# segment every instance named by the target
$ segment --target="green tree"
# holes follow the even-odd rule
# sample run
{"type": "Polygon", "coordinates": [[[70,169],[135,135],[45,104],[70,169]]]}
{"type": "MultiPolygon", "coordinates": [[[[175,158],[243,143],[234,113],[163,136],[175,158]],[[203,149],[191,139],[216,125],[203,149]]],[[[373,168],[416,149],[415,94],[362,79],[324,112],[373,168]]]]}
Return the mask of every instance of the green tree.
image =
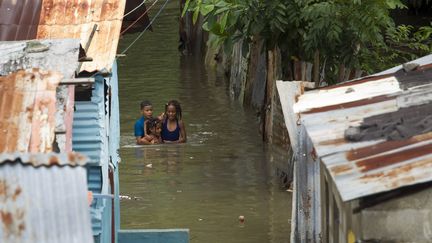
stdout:
{"type": "Polygon", "coordinates": [[[326,79],[336,81],[340,79],[339,75],[345,68],[354,69],[360,69],[370,72],[379,71],[375,68],[384,68],[405,60],[429,53],[432,49],[430,28],[426,27],[416,30],[410,26],[396,26],[390,16],[390,10],[405,7],[400,0],[271,0],[187,0],[185,11],[193,11],[193,18],[195,22],[200,14],[204,16],[204,23],[203,28],[213,34],[210,45],[224,45],[224,49],[228,54],[234,43],[242,39],[244,48],[247,49],[252,39],[259,38],[263,40],[267,49],[280,48],[284,54],[285,62],[293,59],[318,63],[322,70],[326,70],[326,79]]]}

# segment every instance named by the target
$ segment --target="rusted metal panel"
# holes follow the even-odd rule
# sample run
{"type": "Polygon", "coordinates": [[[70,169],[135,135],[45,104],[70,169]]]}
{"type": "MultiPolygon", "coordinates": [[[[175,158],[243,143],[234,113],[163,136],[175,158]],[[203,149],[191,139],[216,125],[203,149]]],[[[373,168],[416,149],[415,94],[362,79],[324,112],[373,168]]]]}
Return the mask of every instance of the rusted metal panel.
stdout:
{"type": "Polygon", "coordinates": [[[105,69],[110,70],[116,54],[125,6],[127,0],[75,0],[71,1],[55,0],[44,0],[42,4],[42,9],[37,34],[37,39],[75,38],[80,39],[82,46],[86,46],[88,42],[95,24],[97,29],[86,52],[87,56],[93,58],[92,62],[83,63],[81,70],[92,71],[105,69]]]}
{"type": "MultiPolygon", "coordinates": [[[[55,70],[60,72],[66,80],[75,77],[75,71],[78,65],[79,40],[75,39],[59,39],[57,40],[40,40],[8,42],[0,42],[0,75],[10,75],[8,74],[22,69],[37,68],[44,70],[55,70]]],[[[56,95],[55,122],[56,142],[60,152],[71,152],[72,124],[72,120],[74,100],[74,86],[61,86],[57,88],[56,95]]],[[[8,99],[3,102],[14,102],[14,100],[8,99]]]]}
{"type": "Polygon", "coordinates": [[[299,97],[298,102],[294,105],[294,109],[301,117],[300,121],[305,127],[317,154],[335,182],[342,199],[346,201],[373,194],[387,191],[432,180],[432,126],[429,115],[432,104],[432,87],[429,83],[432,67],[424,66],[412,71],[399,71],[393,74],[383,73],[386,75],[368,78],[325,89],[309,92],[299,97]],[[357,135],[355,131],[365,133],[371,133],[370,137],[357,135]]]}
{"type": "Polygon", "coordinates": [[[0,2],[0,40],[5,40],[9,41],[16,40],[43,39],[59,39],[72,38],[81,40],[82,46],[86,46],[88,42],[94,27],[96,25],[97,29],[86,53],[88,56],[93,58],[93,62],[88,62],[83,64],[80,70],[90,71],[106,69],[110,70],[116,54],[125,6],[126,0],[73,0],[69,1],[59,0],[43,0],[27,1],[5,0],[0,2]]]}
{"type": "Polygon", "coordinates": [[[21,70],[4,77],[0,77],[0,130],[2,139],[0,139],[0,152],[51,152],[54,138],[55,118],[54,118],[56,98],[56,88],[62,77],[60,73],[35,69],[21,70]]]}
{"type": "Polygon", "coordinates": [[[37,31],[37,27],[39,23],[40,11],[41,13],[42,0],[19,0],[21,1],[13,0],[2,0],[0,3],[0,41],[28,40],[36,38],[37,31]]]}
{"type": "Polygon", "coordinates": [[[14,163],[18,162],[22,164],[31,165],[34,167],[45,166],[63,166],[67,165],[72,166],[84,166],[88,162],[88,158],[81,154],[74,152],[68,153],[9,153],[0,153],[0,165],[6,163],[14,163]]]}
{"type": "MultiPolygon", "coordinates": [[[[6,155],[2,154],[0,158],[0,208],[0,242],[19,242],[23,243],[42,242],[50,243],[65,242],[77,243],[86,242],[93,242],[91,230],[87,196],[86,171],[83,166],[41,166],[37,168],[23,164],[20,161],[34,162],[33,158],[45,165],[52,159],[53,154],[16,154],[6,155]]],[[[69,160],[69,155],[65,154],[55,155],[62,164],[68,164],[76,163],[76,159],[69,160]]]]}

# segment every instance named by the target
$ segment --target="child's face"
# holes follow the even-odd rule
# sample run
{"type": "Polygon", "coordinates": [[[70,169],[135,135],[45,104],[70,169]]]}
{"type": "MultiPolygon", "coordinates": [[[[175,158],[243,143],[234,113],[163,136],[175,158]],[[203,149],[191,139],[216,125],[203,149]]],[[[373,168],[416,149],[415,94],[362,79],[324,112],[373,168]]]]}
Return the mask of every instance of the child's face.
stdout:
{"type": "Polygon", "coordinates": [[[151,118],[153,113],[153,109],[151,105],[147,106],[145,106],[141,111],[144,117],[147,118],[151,118]]]}
{"type": "Polygon", "coordinates": [[[158,123],[155,128],[154,126],[150,131],[152,134],[159,136],[162,130],[162,126],[161,123],[158,123]]]}
{"type": "Polygon", "coordinates": [[[162,130],[162,124],[160,123],[158,123],[155,129],[155,134],[160,135],[160,134],[162,130]]]}
{"type": "Polygon", "coordinates": [[[171,105],[170,104],[167,108],[167,115],[168,119],[173,120],[177,119],[176,118],[176,110],[175,106],[171,105]]]}

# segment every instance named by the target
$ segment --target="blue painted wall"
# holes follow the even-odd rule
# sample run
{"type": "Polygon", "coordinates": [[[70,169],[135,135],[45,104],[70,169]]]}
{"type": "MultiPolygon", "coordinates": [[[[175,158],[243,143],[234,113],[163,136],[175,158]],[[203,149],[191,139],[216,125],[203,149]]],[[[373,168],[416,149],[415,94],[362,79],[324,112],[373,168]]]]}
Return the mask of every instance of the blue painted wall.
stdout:
{"type": "Polygon", "coordinates": [[[119,243],[189,243],[189,229],[168,229],[166,230],[120,230],[118,236],[119,234],[119,243]]]}

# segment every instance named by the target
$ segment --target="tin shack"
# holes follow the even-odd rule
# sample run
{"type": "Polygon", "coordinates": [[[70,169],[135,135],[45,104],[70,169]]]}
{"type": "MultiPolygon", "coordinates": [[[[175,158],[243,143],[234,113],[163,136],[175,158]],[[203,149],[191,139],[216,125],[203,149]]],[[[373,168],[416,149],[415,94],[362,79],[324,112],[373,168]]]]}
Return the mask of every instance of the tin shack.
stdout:
{"type": "Polygon", "coordinates": [[[302,82],[277,82],[278,90],[280,94],[286,122],[296,153],[296,160],[294,168],[294,190],[292,232],[291,242],[432,242],[432,183],[432,117],[432,54],[407,64],[367,77],[332,86],[305,92],[302,82]]]}
{"type": "MultiPolygon", "coordinates": [[[[86,192],[91,190],[93,196],[90,207],[81,201],[80,209],[89,216],[67,225],[71,228],[65,232],[82,233],[81,237],[71,237],[61,234],[64,228],[57,228],[51,232],[46,231],[48,226],[43,218],[39,219],[45,234],[52,234],[54,238],[24,238],[29,242],[138,242],[145,240],[159,240],[165,242],[188,242],[188,230],[120,230],[119,179],[119,167],[120,157],[118,153],[120,136],[117,65],[116,61],[117,49],[125,10],[126,0],[94,0],[72,1],[48,0],[22,1],[5,0],[0,3],[0,108],[0,131],[3,132],[0,142],[1,155],[0,170],[10,163],[21,165],[32,164],[33,160],[44,165],[59,164],[63,169],[58,170],[53,167],[51,171],[58,171],[57,177],[69,172],[64,166],[75,162],[67,155],[82,154],[84,162],[74,165],[85,169],[86,174],[78,169],[81,177],[86,175],[86,182],[82,183],[76,196],[82,199],[86,192]],[[62,237],[55,238],[57,230],[62,237]],[[91,225],[91,230],[82,229],[91,225]],[[61,158],[56,161],[50,158],[61,158]]],[[[143,12],[146,16],[145,6],[134,1],[127,13],[133,20],[134,10],[143,12]]],[[[34,220],[23,226],[17,225],[14,232],[36,226],[34,220]]],[[[51,198],[56,209],[60,212],[61,196],[51,198]]],[[[0,237],[5,236],[7,231],[0,231],[0,237]]],[[[69,189],[60,186],[66,195],[69,189]]],[[[56,214],[60,220],[65,214],[56,214]]],[[[50,226],[61,225],[61,223],[55,223],[50,226]]]]}

